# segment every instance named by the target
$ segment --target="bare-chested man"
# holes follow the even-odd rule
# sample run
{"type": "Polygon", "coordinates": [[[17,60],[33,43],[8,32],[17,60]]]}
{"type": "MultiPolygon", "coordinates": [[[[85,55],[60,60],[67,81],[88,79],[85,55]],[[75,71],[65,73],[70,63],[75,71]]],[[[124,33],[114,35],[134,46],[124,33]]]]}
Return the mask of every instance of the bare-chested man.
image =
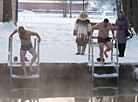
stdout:
{"type": "Polygon", "coordinates": [[[93,38],[92,34],[93,36],[93,32],[95,29],[99,30],[98,35],[98,42],[100,50],[100,54],[101,64],[102,67],[104,65],[103,60],[103,52],[106,58],[108,58],[108,56],[106,52],[110,51],[112,48],[112,44],[109,37],[109,30],[111,30],[113,37],[114,38],[115,38],[114,35],[114,29],[111,23],[110,24],[108,19],[104,19],[104,21],[96,24],[96,25],[92,27],[91,31],[91,35],[90,38],[93,38]],[[106,48],[104,52],[104,46],[105,44],[107,48],[106,48]]]}
{"type": "Polygon", "coordinates": [[[21,43],[20,55],[20,59],[24,73],[25,74],[21,76],[24,77],[29,76],[27,74],[25,60],[26,51],[28,50],[32,55],[33,56],[31,60],[31,62],[29,66],[30,71],[33,71],[32,66],[32,65],[35,61],[38,55],[37,54],[35,50],[32,45],[31,40],[31,36],[36,36],[38,38],[38,42],[42,41],[41,40],[40,35],[39,37],[38,33],[32,32],[24,29],[24,27],[20,26],[19,28],[14,30],[12,34],[11,34],[9,38],[10,38],[15,34],[18,32],[19,34],[20,39],[21,43]]]}

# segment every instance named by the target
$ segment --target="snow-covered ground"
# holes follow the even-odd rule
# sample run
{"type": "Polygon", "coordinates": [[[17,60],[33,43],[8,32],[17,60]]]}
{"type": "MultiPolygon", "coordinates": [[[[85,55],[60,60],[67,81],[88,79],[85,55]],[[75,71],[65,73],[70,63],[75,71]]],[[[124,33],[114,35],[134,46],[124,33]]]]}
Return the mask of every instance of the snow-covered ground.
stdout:
{"type": "MultiPolygon", "coordinates": [[[[28,30],[36,32],[41,36],[42,40],[40,44],[40,62],[51,63],[81,63],[88,62],[88,45],[87,47],[85,55],[74,55],[77,51],[77,46],[75,42],[75,36],[73,36],[73,30],[75,22],[78,16],[78,14],[74,14],[72,19],[68,17],[66,18],[62,18],[62,14],[36,14],[32,12],[28,11],[23,11],[25,12],[19,12],[18,24],[18,27],[20,26],[24,26],[26,30],[28,30]]],[[[4,23],[0,25],[0,32],[1,30],[0,37],[0,52],[1,56],[0,59],[0,63],[6,63],[8,58],[8,41],[9,36],[17,27],[15,26],[14,25],[12,21],[8,23],[4,23]]],[[[124,58],[119,58],[119,62],[122,63],[134,63],[138,62],[137,57],[138,59],[138,53],[137,55],[138,47],[137,45],[138,41],[135,35],[130,41],[128,41],[126,50],[124,58]]],[[[89,18],[91,22],[102,22],[104,18],[109,18],[110,23],[114,23],[117,17],[109,16],[107,17],[104,13],[103,15],[89,15],[90,18],[89,18]]],[[[16,56],[20,57],[19,56],[20,46],[20,41],[18,35],[19,34],[15,34],[13,40],[13,57],[16,56]]],[[[99,49],[97,44],[95,45],[94,46],[94,60],[99,54],[99,49]]],[[[28,60],[29,58],[30,60],[31,56],[28,52],[27,54],[28,60]]],[[[106,61],[110,61],[110,52],[108,53],[109,57],[106,61]]],[[[93,35],[97,36],[97,31],[95,31],[93,35]]],[[[32,37],[32,43],[33,41],[34,37],[33,39],[32,37]]],[[[115,54],[115,50],[114,48],[114,52],[115,54]]],[[[114,56],[114,60],[116,60],[115,58],[114,56]]],[[[111,33],[110,36],[112,36],[111,33]]]]}

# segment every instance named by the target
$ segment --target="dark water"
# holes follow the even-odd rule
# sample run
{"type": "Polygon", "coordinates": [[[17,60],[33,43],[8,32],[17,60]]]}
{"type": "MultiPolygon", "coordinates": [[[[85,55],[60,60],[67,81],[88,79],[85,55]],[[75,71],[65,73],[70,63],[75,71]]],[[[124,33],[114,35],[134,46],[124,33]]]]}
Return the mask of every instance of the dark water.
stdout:
{"type": "MultiPolygon", "coordinates": [[[[0,102],[137,102],[138,88],[138,82],[131,77],[131,72],[126,69],[127,70],[121,70],[120,73],[119,83],[116,78],[106,79],[95,79],[93,83],[92,81],[91,74],[88,69],[89,68],[85,65],[78,65],[74,64],[70,65],[56,64],[50,64],[46,66],[42,66],[41,65],[40,76],[39,80],[35,79],[36,80],[28,79],[13,79],[11,84],[10,79],[9,68],[6,67],[8,66],[1,66],[0,77],[0,102]]],[[[17,68],[15,72],[22,73],[21,69],[17,68]]]]}

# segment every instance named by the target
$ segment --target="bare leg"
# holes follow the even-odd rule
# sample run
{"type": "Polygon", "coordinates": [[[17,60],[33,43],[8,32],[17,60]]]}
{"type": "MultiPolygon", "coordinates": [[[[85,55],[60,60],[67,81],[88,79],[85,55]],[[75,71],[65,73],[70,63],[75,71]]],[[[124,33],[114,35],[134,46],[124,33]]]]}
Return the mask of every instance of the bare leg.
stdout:
{"type": "Polygon", "coordinates": [[[37,54],[34,48],[30,48],[32,49],[29,49],[29,51],[32,55],[33,56],[31,60],[31,62],[29,66],[30,71],[33,71],[32,66],[32,65],[35,61],[38,55],[37,54]]]}
{"type": "Polygon", "coordinates": [[[106,52],[110,51],[112,48],[112,43],[109,41],[105,43],[106,47],[107,47],[104,52],[106,58],[108,58],[108,56],[106,52]]]}
{"type": "Polygon", "coordinates": [[[103,66],[104,65],[103,60],[103,53],[104,47],[104,43],[99,43],[100,55],[99,53],[101,61],[101,66],[103,66]]]}
{"type": "Polygon", "coordinates": [[[86,47],[86,46],[82,46],[82,51],[84,54],[86,47]]]}
{"type": "Polygon", "coordinates": [[[77,51],[76,55],[79,55],[81,50],[81,46],[77,46],[78,53],[77,51]]]}
{"type": "Polygon", "coordinates": [[[25,59],[26,51],[22,50],[20,50],[20,59],[24,73],[25,74],[21,77],[25,77],[28,76],[27,73],[26,68],[25,59]]]}
{"type": "Polygon", "coordinates": [[[78,52],[79,54],[81,50],[81,46],[77,46],[78,52]]]}

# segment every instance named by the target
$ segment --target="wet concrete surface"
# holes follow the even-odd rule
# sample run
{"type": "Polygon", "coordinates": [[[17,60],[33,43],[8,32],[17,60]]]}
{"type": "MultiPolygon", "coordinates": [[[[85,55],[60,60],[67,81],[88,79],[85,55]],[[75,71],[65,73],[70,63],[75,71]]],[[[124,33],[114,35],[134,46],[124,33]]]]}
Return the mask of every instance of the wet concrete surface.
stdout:
{"type": "MultiPolygon", "coordinates": [[[[10,71],[6,64],[0,64],[0,102],[31,102],[31,100],[35,100],[35,102],[39,101],[40,102],[124,102],[137,102],[138,88],[138,84],[137,80],[133,79],[131,74],[133,70],[133,65],[128,64],[124,65],[120,65],[120,74],[119,81],[118,83],[117,78],[101,79],[95,79],[92,83],[92,76],[90,71],[89,73],[89,67],[85,64],[69,64],[51,63],[44,64],[46,63],[41,63],[40,66],[40,78],[35,80],[29,79],[13,79],[11,84],[10,81],[10,71]],[[103,88],[98,88],[101,87],[103,88]]],[[[22,75],[23,73],[22,69],[20,67],[12,69],[14,74],[22,75]]],[[[36,69],[35,68],[33,74],[37,73],[36,72],[36,69]]],[[[32,74],[28,69],[28,74],[32,74]]],[[[99,73],[100,71],[102,72],[103,71],[99,69],[99,73]]]]}

